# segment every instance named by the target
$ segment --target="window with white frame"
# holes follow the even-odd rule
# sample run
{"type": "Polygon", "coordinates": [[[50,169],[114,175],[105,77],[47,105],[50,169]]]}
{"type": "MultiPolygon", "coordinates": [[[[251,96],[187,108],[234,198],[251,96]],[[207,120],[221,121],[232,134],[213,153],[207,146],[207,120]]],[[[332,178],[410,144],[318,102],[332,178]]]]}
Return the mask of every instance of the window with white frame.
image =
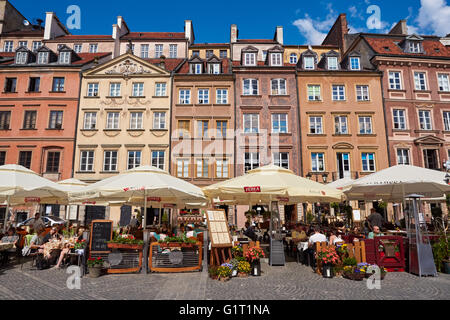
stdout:
{"type": "Polygon", "coordinates": [[[314,57],[305,57],[303,58],[304,62],[304,69],[309,70],[313,70],[314,68],[314,57]]]}
{"type": "Polygon", "coordinates": [[[402,130],[406,130],[406,114],[405,110],[401,109],[394,109],[393,112],[393,119],[394,129],[402,130]]]}
{"type": "Polygon", "coordinates": [[[117,171],[117,156],[118,152],[116,151],[104,151],[104,158],[103,171],[107,172],[116,171],[117,171]]]}
{"type": "Polygon", "coordinates": [[[154,150],[156,151],[152,151],[152,166],[153,166],[162,170],[165,170],[165,151],[161,150],[154,150]]]}
{"type": "Polygon", "coordinates": [[[438,79],[439,91],[446,92],[450,91],[449,79],[449,75],[447,74],[438,74],[438,79]]]}
{"type": "Polygon", "coordinates": [[[209,121],[207,120],[197,120],[197,137],[200,138],[208,138],[209,125],[209,121]]]}
{"type": "Polygon", "coordinates": [[[311,171],[314,172],[322,172],[325,170],[324,161],[324,153],[311,153],[311,171]]]}
{"type": "Polygon", "coordinates": [[[155,44],[155,58],[160,58],[163,54],[163,44],[155,44]]]}
{"type": "Polygon", "coordinates": [[[18,64],[26,64],[28,59],[28,52],[24,51],[21,51],[16,53],[16,59],[15,63],[18,64]]]}
{"type": "Polygon", "coordinates": [[[81,53],[82,51],[82,44],[74,44],[74,52],[77,53],[81,53]]]}
{"type": "Polygon", "coordinates": [[[95,112],[85,112],[84,117],[84,124],[83,129],[86,130],[91,130],[96,129],[96,117],[97,113],[95,112]]]}
{"type": "Polygon", "coordinates": [[[188,89],[183,89],[179,90],[179,103],[182,104],[190,104],[191,98],[191,91],[188,89]]]}
{"type": "Polygon", "coordinates": [[[169,58],[177,58],[177,44],[170,44],[169,47],[169,58]]]}
{"type": "Polygon", "coordinates": [[[225,120],[217,120],[216,123],[216,138],[218,138],[225,139],[227,136],[227,126],[228,122],[225,120]]]}
{"type": "Polygon", "coordinates": [[[33,41],[32,44],[32,51],[35,52],[40,48],[42,47],[42,42],[40,41],[33,41]]]}
{"type": "Polygon", "coordinates": [[[196,177],[199,178],[208,178],[209,176],[209,163],[208,159],[197,159],[196,162],[196,177]]]}
{"type": "Polygon", "coordinates": [[[338,70],[338,61],[337,57],[329,57],[327,58],[328,70],[338,70]]]}
{"type": "Polygon", "coordinates": [[[244,53],[244,65],[248,66],[252,66],[256,65],[256,53],[244,53]]]}
{"type": "Polygon", "coordinates": [[[274,152],[273,155],[273,162],[275,166],[278,166],[287,169],[289,169],[289,153],[285,152],[274,152]]]}
{"type": "Polygon", "coordinates": [[[128,151],[128,157],[127,166],[128,170],[138,167],[141,165],[141,151],[128,151]]]}
{"type": "Polygon", "coordinates": [[[119,97],[121,94],[121,83],[110,83],[110,96],[113,97],[119,97]]]}
{"type": "Polygon", "coordinates": [[[332,88],[332,100],[337,101],[341,101],[345,100],[345,86],[343,85],[333,85],[332,88]]]}
{"type": "Polygon", "coordinates": [[[227,58],[228,54],[227,56],[227,50],[220,50],[219,55],[219,56],[222,60],[223,58],[227,58]]]}
{"type": "Polygon", "coordinates": [[[83,172],[92,172],[94,169],[94,151],[90,151],[92,150],[88,151],[81,151],[80,154],[80,171],[83,172]]]}
{"type": "Polygon", "coordinates": [[[259,167],[259,153],[257,152],[246,152],[244,155],[244,171],[245,173],[249,171],[255,169],[259,167]]]}
{"type": "Polygon", "coordinates": [[[177,159],[177,177],[186,178],[190,177],[189,176],[189,159],[177,159]]]}
{"type": "Polygon", "coordinates": [[[97,53],[98,51],[98,44],[90,44],[89,47],[89,52],[92,53],[97,53]]]}
{"type": "Polygon", "coordinates": [[[156,83],[155,90],[155,96],[165,96],[167,95],[166,90],[166,83],[156,83]]]}
{"type": "Polygon", "coordinates": [[[408,165],[410,164],[409,157],[409,149],[397,149],[397,164],[400,165],[408,165]]]}
{"type": "Polygon", "coordinates": [[[141,53],[141,58],[149,58],[149,44],[142,44],[140,45],[141,53]]]}
{"type": "Polygon", "coordinates": [[[262,53],[262,59],[265,63],[267,57],[268,51],[267,50],[263,50],[262,53]]]}
{"type": "Polygon", "coordinates": [[[19,41],[18,47],[23,47],[28,48],[28,41],[19,41]]]}
{"type": "Polygon", "coordinates": [[[216,159],[216,178],[228,178],[229,176],[229,163],[227,159],[216,159]]]}
{"type": "Polygon", "coordinates": [[[208,73],[213,74],[220,74],[220,63],[208,63],[208,73]]]}
{"type": "Polygon", "coordinates": [[[192,72],[195,74],[201,74],[202,72],[202,65],[203,67],[202,63],[193,63],[191,69],[192,67],[192,72]]]}
{"type": "Polygon", "coordinates": [[[38,62],[36,63],[41,64],[47,64],[48,62],[49,52],[39,52],[38,55],[38,62]]]}
{"type": "Polygon", "coordinates": [[[63,92],[64,90],[65,82],[65,78],[63,77],[54,77],[53,80],[53,84],[52,88],[53,92],[63,92]]]}
{"type": "Polygon", "coordinates": [[[360,70],[360,58],[358,57],[350,57],[350,69],[353,70],[360,70]]]}
{"type": "Polygon", "coordinates": [[[335,134],[348,134],[347,116],[335,116],[335,134]]]}
{"type": "Polygon", "coordinates": [[[88,85],[87,96],[90,97],[98,96],[99,84],[97,83],[88,83],[88,85]]]}
{"type": "Polygon", "coordinates": [[[5,41],[4,44],[4,50],[2,51],[7,52],[13,52],[14,48],[14,42],[12,41],[5,41]]]}
{"type": "Polygon", "coordinates": [[[409,42],[408,48],[409,46],[409,52],[412,53],[420,53],[421,51],[421,46],[419,42],[409,42]]]}
{"type": "Polygon", "coordinates": [[[390,71],[389,74],[388,79],[389,77],[389,89],[396,90],[400,90],[402,89],[401,82],[401,72],[395,71],[390,71]]]}
{"type": "Polygon", "coordinates": [[[286,89],[286,80],[284,79],[272,79],[271,82],[271,95],[285,95],[287,94],[286,89]]]}
{"type": "Polygon", "coordinates": [[[244,133],[258,133],[259,131],[259,114],[245,114],[243,115],[244,127],[244,133]]]}
{"type": "Polygon", "coordinates": [[[309,133],[312,134],[322,134],[323,132],[322,121],[322,117],[320,116],[310,116],[309,119],[310,126],[310,130],[309,133]]]}
{"type": "Polygon", "coordinates": [[[63,111],[56,110],[52,110],[51,112],[50,110],[49,124],[49,128],[52,129],[60,129],[62,128],[63,120],[63,111]]]}
{"type": "Polygon", "coordinates": [[[425,72],[414,72],[414,76],[415,90],[425,90],[427,89],[426,82],[426,76],[425,72]]]}
{"type": "Polygon", "coordinates": [[[367,172],[374,172],[375,170],[375,154],[373,153],[363,153],[361,154],[362,164],[362,171],[367,172]]]}
{"type": "Polygon", "coordinates": [[[243,95],[258,95],[258,80],[256,79],[244,79],[243,82],[243,95]]]}
{"type": "Polygon", "coordinates": [[[370,100],[369,93],[369,86],[365,85],[357,85],[356,88],[357,97],[357,101],[368,101],[370,100]]]}
{"type": "Polygon", "coordinates": [[[120,113],[118,112],[108,112],[107,114],[107,118],[106,129],[110,129],[115,130],[119,129],[119,123],[120,113]]]}
{"type": "Polygon", "coordinates": [[[309,85],[307,86],[308,100],[311,101],[320,101],[321,99],[321,89],[320,85],[309,85]]]}
{"type": "Polygon", "coordinates": [[[419,110],[419,119],[420,129],[423,130],[432,130],[431,117],[431,112],[427,110],[419,110]]]}
{"type": "Polygon", "coordinates": [[[132,96],[137,97],[143,97],[144,95],[144,83],[133,83],[132,86],[132,96]]]}
{"type": "Polygon", "coordinates": [[[450,131],[450,111],[444,111],[443,113],[444,129],[446,131],[450,131]]]}
{"type": "Polygon", "coordinates": [[[293,53],[291,53],[290,56],[290,64],[297,64],[297,58],[298,60],[297,55],[298,54],[293,53]]]}
{"type": "Polygon", "coordinates": [[[287,114],[272,114],[272,133],[287,133],[288,131],[288,124],[287,120],[288,116],[287,114]]]}
{"type": "Polygon", "coordinates": [[[143,129],[143,113],[141,112],[131,112],[130,115],[130,129],[133,130],[138,130],[143,129]]]}
{"type": "Polygon", "coordinates": [[[153,124],[153,129],[166,129],[166,113],[164,112],[156,112],[154,113],[153,124]]]}
{"type": "Polygon", "coordinates": [[[271,53],[271,65],[274,66],[281,66],[282,64],[282,53],[271,53]]]}
{"type": "Polygon", "coordinates": [[[209,104],[209,89],[198,89],[198,103],[201,104],[209,104]]]}
{"type": "Polygon", "coordinates": [[[58,62],[61,64],[68,64],[70,63],[70,59],[71,53],[67,51],[64,51],[59,53],[59,58],[58,62]]]}
{"type": "Polygon", "coordinates": [[[228,104],[228,90],[226,89],[216,89],[216,104],[228,104]]]}
{"type": "Polygon", "coordinates": [[[359,116],[359,134],[371,134],[373,133],[372,128],[372,118],[369,116],[359,116]]]}
{"type": "Polygon", "coordinates": [[[211,58],[214,54],[213,50],[206,50],[206,59],[207,59],[211,58]]]}

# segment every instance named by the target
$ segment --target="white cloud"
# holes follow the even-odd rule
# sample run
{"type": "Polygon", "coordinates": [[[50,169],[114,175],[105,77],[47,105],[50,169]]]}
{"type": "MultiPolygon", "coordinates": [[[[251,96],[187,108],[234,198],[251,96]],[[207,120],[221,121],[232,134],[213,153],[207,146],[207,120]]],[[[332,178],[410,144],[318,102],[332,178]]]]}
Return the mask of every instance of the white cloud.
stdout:
{"type": "Polygon", "coordinates": [[[312,19],[306,12],[304,18],[298,19],[293,22],[293,25],[297,27],[299,31],[306,39],[308,44],[316,45],[322,43],[331,27],[332,27],[337,17],[337,15],[333,9],[331,3],[327,4],[328,13],[325,20],[316,19],[312,19]]]}
{"type": "Polygon", "coordinates": [[[421,0],[421,6],[419,10],[419,14],[416,20],[420,28],[424,29],[428,29],[440,36],[443,36],[450,32],[450,7],[445,0],[421,0]]]}

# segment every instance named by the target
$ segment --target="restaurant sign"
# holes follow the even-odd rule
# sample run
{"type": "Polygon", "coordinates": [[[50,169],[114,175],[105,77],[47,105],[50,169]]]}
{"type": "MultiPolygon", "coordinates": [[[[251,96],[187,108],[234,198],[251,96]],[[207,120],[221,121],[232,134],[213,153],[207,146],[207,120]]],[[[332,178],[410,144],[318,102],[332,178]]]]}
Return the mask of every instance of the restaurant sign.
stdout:
{"type": "Polygon", "coordinates": [[[38,197],[26,197],[25,199],[25,203],[31,203],[29,202],[40,203],[41,201],[42,200],[38,197]]]}
{"type": "Polygon", "coordinates": [[[147,201],[150,201],[161,202],[161,198],[159,197],[147,197],[147,201]]]}
{"type": "Polygon", "coordinates": [[[261,192],[261,187],[259,186],[254,186],[252,187],[244,187],[244,190],[246,193],[261,192]]]}

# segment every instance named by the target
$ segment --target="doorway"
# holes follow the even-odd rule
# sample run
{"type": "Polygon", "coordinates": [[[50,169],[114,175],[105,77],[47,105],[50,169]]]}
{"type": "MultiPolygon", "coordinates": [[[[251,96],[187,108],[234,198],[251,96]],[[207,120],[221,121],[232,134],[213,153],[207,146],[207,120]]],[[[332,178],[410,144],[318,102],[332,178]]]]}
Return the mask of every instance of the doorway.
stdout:
{"type": "Polygon", "coordinates": [[[337,169],[338,179],[346,178],[350,178],[351,177],[350,166],[350,154],[348,153],[337,153],[337,169]]]}

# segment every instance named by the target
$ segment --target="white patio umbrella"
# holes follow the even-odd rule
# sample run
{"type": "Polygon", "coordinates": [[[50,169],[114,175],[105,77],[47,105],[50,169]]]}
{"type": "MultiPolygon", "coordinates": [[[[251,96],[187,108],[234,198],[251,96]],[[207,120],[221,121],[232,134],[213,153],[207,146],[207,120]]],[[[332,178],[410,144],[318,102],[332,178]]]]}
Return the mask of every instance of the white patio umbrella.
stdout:
{"type": "Polygon", "coordinates": [[[348,177],[347,177],[340,179],[327,184],[327,186],[341,190],[345,190],[349,188],[354,182],[355,180],[348,177]]]}

